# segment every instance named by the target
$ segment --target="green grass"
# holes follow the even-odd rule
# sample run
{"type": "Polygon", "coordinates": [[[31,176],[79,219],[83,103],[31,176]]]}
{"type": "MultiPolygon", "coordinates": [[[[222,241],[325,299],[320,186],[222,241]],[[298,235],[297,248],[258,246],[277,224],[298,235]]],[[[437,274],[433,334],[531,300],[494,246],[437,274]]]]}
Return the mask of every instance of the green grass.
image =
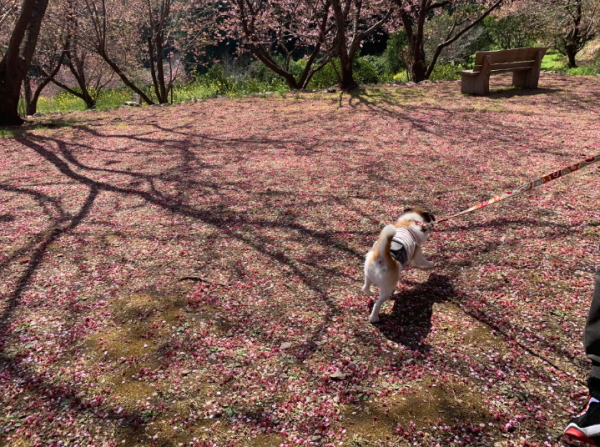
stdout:
{"type": "MultiPolygon", "coordinates": [[[[209,82],[201,80],[183,85],[175,85],[173,93],[173,100],[175,104],[194,99],[204,99],[220,95],[231,96],[241,96],[269,91],[278,91],[288,90],[284,84],[269,85],[252,81],[233,82],[228,80],[222,81],[217,80],[209,82]]],[[[81,99],[67,92],[62,92],[54,97],[39,97],[37,111],[42,114],[57,113],[66,113],[72,111],[81,111],[86,110],[86,105],[81,99]]],[[[132,94],[130,90],[123,88],[118,89],[107,89],[102,92],[96,104],[96,110],[114,109],[124,105],[126,101],[132,101],[132,94]]],[[[155,99],[154,95],[149,93],[151,99],[155,99]]],[[[21,109],[24,110],[24,105],[20,105],[21,109]]]]}
{"type": "Polygon", "coordinates": [[[565,56],[564,56],[559,53],[548,52],[544,57],[541,64],[541,69],[547,71],[559,71],[566,68],[566,60],[565,56]]]}
{"type": "MultiPolygon", "coordinates": [[[[37,106],[37,111],[42,114],[53,113],[65,113],[71,111],[77,111],[86,110],[86,106],[83,100],[67,92],[62,92],[53,97],[40,97],[37,106]]],[[[113,109],[124,104],[125,101],[131,100],[132,96],[130,92],[126,89],[108,89],[103,90],[97,102],[96,109],[101,110],[113,109]]]]}
{"type": "Polygon", "coordinates": [[[557,52],[553,52],[551,51],[546,54],[542,60],[541,69],[547,71],[554,71],[560,73],[578,76],[598,76],[600,73],[597,63],[593,63],[589,65],[583,65],[573,68],[567,68],[567,57],[557,52]]]}
{"type": "Polygon", "coordinates": [[[0,139],[15,138],[23,134],[24,130],[20,129],[6,129],[0,128],[0,139]]]}
{"type": "Polygon", "coordinates": [[[71,127],[75,121],[71,118],[58,117],[60,118],[43,118],[30,123],[26,127],[0,128],[0,139],[4,139],[17,138],[33,130],[48,129],[55,129],[63,127],[71,127]]]}

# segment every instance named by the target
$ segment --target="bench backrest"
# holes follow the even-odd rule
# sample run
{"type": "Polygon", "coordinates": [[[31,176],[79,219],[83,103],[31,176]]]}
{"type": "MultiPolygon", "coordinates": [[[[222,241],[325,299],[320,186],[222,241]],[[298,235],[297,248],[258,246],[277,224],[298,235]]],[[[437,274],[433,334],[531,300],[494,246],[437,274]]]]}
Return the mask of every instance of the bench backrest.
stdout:
{"type": "Polygon", "coordinates": [[[492,51],[480,51],[476,52],[475,61],[475,65],[472,71],[479,71],[486,56],[491,56],[491,70],[518,68],[532,67],[535,61],[541,61],[546,52],[547,48],[541,47],[526,47],[506,50],[492,51]]]}

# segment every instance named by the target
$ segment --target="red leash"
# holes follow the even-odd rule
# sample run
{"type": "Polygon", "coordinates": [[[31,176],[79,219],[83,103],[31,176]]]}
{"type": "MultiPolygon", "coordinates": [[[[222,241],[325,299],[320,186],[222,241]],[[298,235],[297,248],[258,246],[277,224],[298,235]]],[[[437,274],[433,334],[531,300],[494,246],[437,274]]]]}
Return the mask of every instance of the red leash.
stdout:
{"type": "Polygon", "coordinates": [[[444,218],[437,221],[439,223],[487,206],[505,199],[530,190],[569,174],[579,170],[589,165],[600,161],[600,153],[595,156],[589,157],[575,164],[563,168],[530,182],[522,187],[516,189],[496,196],[488,200],[482,202],[468,209],[456,214],[444,218]]]}

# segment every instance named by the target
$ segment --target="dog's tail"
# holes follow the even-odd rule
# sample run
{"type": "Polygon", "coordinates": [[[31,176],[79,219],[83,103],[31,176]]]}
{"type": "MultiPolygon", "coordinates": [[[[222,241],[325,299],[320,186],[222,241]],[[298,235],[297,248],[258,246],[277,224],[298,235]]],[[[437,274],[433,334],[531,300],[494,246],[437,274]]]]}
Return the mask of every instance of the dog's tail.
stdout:
{"type": "Polygon", "coordinates": [[[391,257],[390,250],[391,243],[393,238],[396,234],[397,229],[394,224],[389,224],[384,227],[381,232],[379,238],[377,246],[377,250],[379,257],[388,263],[393,261],[393,258],[391,257]]]}

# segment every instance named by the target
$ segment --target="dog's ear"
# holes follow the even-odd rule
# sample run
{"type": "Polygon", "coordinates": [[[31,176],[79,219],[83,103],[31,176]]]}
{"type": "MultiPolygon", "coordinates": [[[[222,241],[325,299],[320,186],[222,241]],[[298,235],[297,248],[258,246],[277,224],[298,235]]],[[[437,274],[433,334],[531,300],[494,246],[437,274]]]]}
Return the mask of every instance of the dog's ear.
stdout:
{"type": "Polygon", "coordinates": [[[436,219],[433,213],[429,211],[426,211],[423,216],[426,221],[429,222],[435,222],[436,220],[436,219]]]}
{"type": "Polygon", "coordinates": [[[409,213],[413,211],[413,208],[412,207],[408,207],[403,210],[403,214],[405,214],[409,213]]]}
{"type": "Polygon", "coordinates": [[[436,221],[434,214],[431,211],[426,208],[422,207],[418,207],[417,211],[427,223],[431,223],[436,221]]]}

